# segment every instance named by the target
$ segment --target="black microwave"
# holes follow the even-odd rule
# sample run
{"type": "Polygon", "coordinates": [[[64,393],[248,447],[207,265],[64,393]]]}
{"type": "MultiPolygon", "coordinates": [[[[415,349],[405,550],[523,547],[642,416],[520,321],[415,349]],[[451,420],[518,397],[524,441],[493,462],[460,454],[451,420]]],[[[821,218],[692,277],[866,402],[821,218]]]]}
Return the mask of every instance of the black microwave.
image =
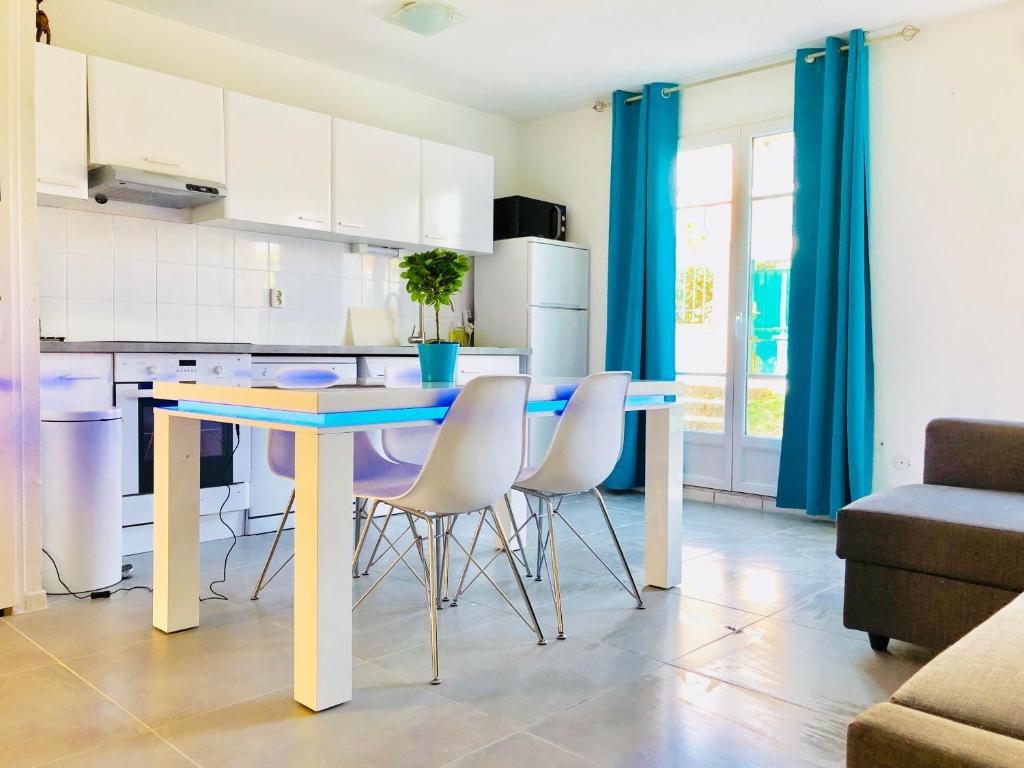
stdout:
{"type": "Polygon", "coordinates": [[[510,196],[494,200],[494,240],[533,236],[562,241],[566,240],[567,214],[565,205],[542,201],[521,196],[510,196]]]}

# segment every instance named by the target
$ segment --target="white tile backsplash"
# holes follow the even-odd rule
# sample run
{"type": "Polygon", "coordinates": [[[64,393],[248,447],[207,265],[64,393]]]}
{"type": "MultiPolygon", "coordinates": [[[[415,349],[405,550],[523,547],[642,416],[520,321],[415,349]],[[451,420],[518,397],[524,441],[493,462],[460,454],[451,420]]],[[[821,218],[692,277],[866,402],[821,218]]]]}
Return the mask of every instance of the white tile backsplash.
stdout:
{"type": "Polygon", "coordinates": [[[38,259],[39,273],[39,291],[41,297],[56,298],[65,298],[67,294],[66,261],[66,255],[63,251],[44,251],[40,250],[38,259]]]}
{"type": "Polygon", "coordinates": [[[40,313],[40,335],[44,337],[67,337],[67,300],[62,298],[41,297],[39,301],[40,313]]]}
{"type": "Polygon", "coordinates": [[[112,218],[113,242],[113,254],[115,258],[156,261],[157,256],[157,229],[156,222],[151,220],[120,216],[116,216],[112,218]]]}
{"type": "Polygon", "coordinates": [[[268,238],[268,269],[272,271],[279,271],[299,273],[303,271],[304,256],[303,241],[299,238],[273,235],[268,238]]]}
{"type": "Polygon", "coordinates": [[[109,255],[103,256],[85,255],[72,252],[67,255],[67,294],[69,298],[113,301],[113,258],[109,255]]]}
{"type": "MultiPolygon", "coordinates": [[[[396,257],[354,252],[349,244],[224,228],[38,206],[37,237],[40,274],[41,334],[73,340],[151,340],[329,345],[344,343],[348,308],[355,306],[390,307],[396,311],[398,338],[407,338],[418,311],[403,287],[396,257]],[[269,309],[269,287],[285,290],[285,308],[269,309]]],[[[457,312],[444,311],[442,333],[460,318],[463,305],[473,306],[467,290],[455,300],[457,312]]]]}
{"type": "Polygon", "coordinates": [[[268,309],[236,307],[234,311],[234,341],[242,343],[252,343],[256,344],[267,343],[268,333],[268,309]]]}
{"type": "MultiPolygon", "coordinates": [[[[270,272],[268,276],[269,288],[282,290],[284,295],[284,309],[301,309],[305,308],[303,297],[304,282],[303,275],[289,272],[270,272]]],[[[329,278],[324,281],[329,282],[329,278]]]]}
{"type": "Polygon", "coordinates": [[[195,304],[161,304],[157,303],[157,341],[196,341],[196,326],[197,308],[195,304]]]}
{"type": "Polygon", "coordinates": [[[245,231],[234,231],[234,269],[266,270],[268,266],[269,251],[268,236],[262,234],[245,231]]]}
{"type": "Polygon", "coordinates": [[[334,273],[334,249],[335,244],[325,241],[307,239],[302,241],[303,263],[302,271],[306,274],[316,274],[329,276],[334,273]]]}
{"type": "Polygon", "coordinates": [[[304,323],[307,312],[300,309],[288,309],[283,308],[269,310],[268,315],[269,326],[268,339],[270,344],[302,344],[304,323]]]}
{"type": "Polygon", "coordinates": [[[235,307],[264,308],[269,307],[269,273],[264,271],[237,269],[234,272],[234,303],[235,307]]]}
{"type": "Polygon", "coordinates": [[[195,305],[197,301],[197,266],[189,264],[167,263],[160,262],[157,266],[157,301],[161,303],[174,304],[188,304],[195,305]]]}
{"type": "Polygon", "coordinates": [[[113,339],[113,301],[103,301],[69,298],[67,302],[67,339],[73,341],[96,340],[108,341],[113,339]]]}
{"type": "Polygon", "coordinates": [[[196,226],[177,222],[160,221],[156,223],[157,229],[157,257],[158,261],[186,264],[195,264],[197,260],[196,226]]]}
{"type": "Polygon", "coordinates": [[[229,306],[224,307],[198,305],[196,311],[197,341],[213,343],[233,342],[235,338],[233,325],[234,321],[234,310],[229,306]]]}
{"type": "Polygon", "coordinates": [[[114,339],[120,341],[149,341],[157,338],[157,304],[149,302],[115,301],[114,306],[114,339]]]}
{"type": "Polygon", "coordinates": [[[234,266],[234,231],[227,229],[210,226],[196,226],[197,240],[197,263],[201,265],[218,266],[230,268],[234,266]]]}
{"type": "Polygon", "coordinates": [[[113,217],[106,214],[68,210],[66,214],[66,251],[70,254],[105,257],[110,258],[112,254],[113,232],[112,221],[113,217]]]}
{"type": "Polygon", "coordinates": [[[155,302],[157,298],[157,263],[150,261],[142,261],[131,259],[115,259],[113,267],[114,291],[114,301],[119,302],[155,302]]]}
{"type": "Polygon", "coordinates": [[[197,301],[199,305],[226,307],[233,307],[234,275],[234,269],[216,266],[199,266],[196,271],[197,301]]]}

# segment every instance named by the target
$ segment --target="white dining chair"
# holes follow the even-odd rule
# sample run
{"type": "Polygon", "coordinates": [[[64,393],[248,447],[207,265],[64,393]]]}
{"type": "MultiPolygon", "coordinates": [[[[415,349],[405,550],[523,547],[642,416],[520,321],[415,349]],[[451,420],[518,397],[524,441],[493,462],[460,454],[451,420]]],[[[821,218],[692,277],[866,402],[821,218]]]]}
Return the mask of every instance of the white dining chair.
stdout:
{"type": "MultiPolygon", "coordinates": [[[[526,406],[530,380],[529,376],[480,376],[467,383],[449,408],[419,475],[402,492],[371,495],[371,510],[382,503],[406,513],[415,538],[400,555],[415,546],[424,567],[429,619],[433,684],[440,684],[437,621],[438,598],[443,567],[438,558],[438,544],[443,537],[461,548],[470,563],[476,566],[515,612],[534,632],[540,645],[546,642],[516,563],[492,505],[510,490],[522,467],[525,441],[526,406]],[[458,516],[479,513],[474,539],[478,537],[483,521],[489,516],[497,532],[529,616],[525,615],[483,569],[452,531],[458,516]],[[425,525],[426,535],[420,533],[420,522],[425,525]]],[[[358,608],[398,561],[390,565],[353,606],[358,608]]]]}
{"type": "MultiPolygon", "coordinates": [[[[581,381],[571,396],[561,416],[549,449],[539,466],[524,469],[513,485],[514,489],[537,501],[537,511],[530,504],[530,515],[517,527],[522,528],[532,520],[536,523],[538,534],[537,570],[539,577],[546,551],[550,550],[551,581],[556,611],[558,639],[565,639],[558,569],[555,522],[556,516],[575,535],[643,609],[643,601],[617,536],[602,495],[597,487],[610,474],[622,451],[626,395],[631,377],[630,372],[603,372],[589,375],[581,381]],[[594,494],[628,581],[628,586],[559,511],[562,498],[583,493],[594,494]],[[547,536],[543,535],[542,507],[546,508],[547,536]]],[[[459,597],[473,582],[467,582],[464,569],[453,599],[456,604],[459,597]]],[[[507,493],[504,499],[511,515],[511,504],[507,493]]],[[[469,547],[472,553],[477,543],[475,538],[469,547]]]]}
{"type": "MultiPolygon", "coordinates": [[[[374,551],[375,558],[381,542],[387,543],[384,552],[397,551],[394,541],[386,534],[386,526],[377,526],[367,508],[366,499],[369,494],[379,494],[382,488],[404,488],[419,474],[421,466],[393,461],[382,455],[375,443],[375,435],[370,432],[355,432],[353,438],[353,469],[354,479],[353,494],[357,500],[355,512],[355,537],[359,544],[364,540],[371,527],[377,527],[379,535],[374,551]]],[[[295,482],[295,437],[294,432],[270,429],[268,439],[267,464],[273,474],[295,482]]],[[[288,557],[268,579],[267,575],[294,505],[295,493],[294,488],[290,495],[267,557],[250,599],[257,600],[260,593],[292,558],[288,557]]],[[[353,576],[359,577],[358,544],[353,564],[353,576]]],[[[406,561],[406,565],[419,579],[419,574],[406,561]]]]}

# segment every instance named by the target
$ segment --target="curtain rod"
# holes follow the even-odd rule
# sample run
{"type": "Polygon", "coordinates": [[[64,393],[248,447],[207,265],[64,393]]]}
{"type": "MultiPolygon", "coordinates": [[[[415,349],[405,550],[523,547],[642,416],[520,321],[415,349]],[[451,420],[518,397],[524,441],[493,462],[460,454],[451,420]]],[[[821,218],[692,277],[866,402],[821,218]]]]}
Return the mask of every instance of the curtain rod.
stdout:
{"type": "MultiPolygon", "coordinates": [[[[667,98],[671,93],[747,75],[782,67],[794,63],[796,57],[790,57],[785,59],[738,71],[725,74],[677,86],[662,89],[662,95],[667,98]]],[[[907,41],[913,40],[921,30],[917,26],[907,24],[900,31],[889,34],[874,36],[867,40],[868,43],[880,42],[898,38],[907,41]]],[[[603,100],[597,100],[592,107],[596,112],[604,112],[612,105],[608,102],[603,100]]],[[[825,50],[806,55],[803,59],[808,63],[825,56],[825,50]]],[[[643,99],[642,93],[625,98],[625,104],[635,103],[643,99]]],[[[839,51],[845,51],[849,50],[849,45],[842,45],[839,51]]]]}

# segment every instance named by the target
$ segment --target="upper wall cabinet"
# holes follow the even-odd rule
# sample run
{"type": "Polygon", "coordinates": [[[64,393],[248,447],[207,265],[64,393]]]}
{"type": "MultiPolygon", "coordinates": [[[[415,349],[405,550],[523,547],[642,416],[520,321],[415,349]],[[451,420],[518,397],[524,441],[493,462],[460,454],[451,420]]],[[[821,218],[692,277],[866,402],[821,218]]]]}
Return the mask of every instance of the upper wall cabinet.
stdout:
{"type": "Polygon", "coordinates": [[[37,192],[85,199],[88,193],[87,172],[86,61],[85,54],[37,43],[36,48],[36,158],[37,192]]]}
{"type": "Polygon", "coordinates": [[[401,245],[417,245],[420,241],[420,142],[418,138],[336,118],[333,122],[333,231],[360,241],[401,245]]]}
{"type": "Polygon", "coordinates": [[[421,164],[422,238],[427,246],[440,246],[473,253],[489,254],[493,252],[494,161],[492,156],[426,140],[422,140],[421,164]]]}
{"type": "Polygon", "coordinates": [[[225,170],[223,92],[220,88],[100,58],[88,57],[89,161],[92,166],[112,164],[188,177],[222,184],[226,181],[225,170]]]}
{"type": "Polygon", "coordinates": [[[225,96],[227,157],[227,196],[223,203],[224,218],[234,220],[331,232],[331,117],[294,107],[229,91],[225,96]]]}

